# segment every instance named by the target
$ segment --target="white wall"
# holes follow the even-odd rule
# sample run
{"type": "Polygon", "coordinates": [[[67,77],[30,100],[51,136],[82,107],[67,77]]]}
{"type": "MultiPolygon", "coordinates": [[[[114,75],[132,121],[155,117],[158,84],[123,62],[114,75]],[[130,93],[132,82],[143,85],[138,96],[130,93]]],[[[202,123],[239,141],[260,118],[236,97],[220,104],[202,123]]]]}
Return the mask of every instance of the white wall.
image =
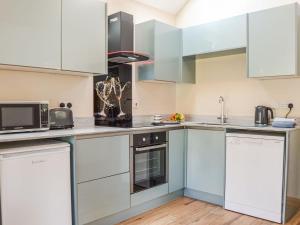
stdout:
{"type": "Polygon", "coordinates": [[[85,117],[93,115],[93,81],[91,77],[72,76],[33,72],[13,71],[0,70],[0,101],[7,101],[11,100],[20,101],[24,100],[33,101],[46,100],[50,102],[50,107],[57,107],[60,102],[71,102],[73,105],[73,111],[76,117],[85,117]]]}
{"type": "MultiPolygon", "coordinates": [[[[246,75],[246,54],[240,54],[238,55],[228,56],[205,59],[197,59],[196,68],[196,77],[197,81],[195,85],[181,84],[177,84],[177,103],[176,110],[191,114],[210,115],[218,115],[220,112],[218,101],[220,95],[224,96],[227,104],[227,109],[229,116],[254,116],[254,109],[256,105],[267,105],[276,108],[277,115],[281,116],[285,114],[286,110],[280,107],[290,102],[294,103],[295,108],[292,116],[300,116],[300,78],[267,80],[248,79],[246,75]]],[[[224,1],[220,0],[191,0],[177,16],[176,21],[178,26],[183,27],[204,23],[226,17],[228,17],[275,6],[288,3],[294,1],[286,0],[228,0],[224,1]]],[[[271,25],[276,27],[276,24],[271,25]]]]}

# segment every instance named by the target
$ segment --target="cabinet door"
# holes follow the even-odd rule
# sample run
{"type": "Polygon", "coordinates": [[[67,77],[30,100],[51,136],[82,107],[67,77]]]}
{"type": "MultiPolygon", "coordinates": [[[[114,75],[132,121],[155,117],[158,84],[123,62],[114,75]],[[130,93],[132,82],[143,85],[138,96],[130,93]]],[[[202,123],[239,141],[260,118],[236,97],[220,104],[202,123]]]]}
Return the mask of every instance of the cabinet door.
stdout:
{"type": "Polygon", "coordinates": [[[100,0],[62,0],[62,69],[65,70],[92,73],[102,74],[106,73],[107,61],[106,48],[107,44],[106,31],[107,16],[106,15],[106,3],[100,0]]]}
{"type": "Polygon", "coordinates": [[[91,180],[97,179],[122,173],[129,172],[129,135],[124,135],[122,136],[105,137],[99,138],[77,140],[76,145],[76,167],[77,183],[85,182],[91,180]]]}
{"type": "Polygon", "coordinates": [[[181,77],[180,71],[181,55],[181,34],[180,29],[160,22],[155,22],[155,32],[154,36],[155,40],[155,70],[154,75],[156,80],[169,81],[180,81],[180,75],[181,77]]]}
{"type": "Polygon", "coordinates": [[[78,215],[79,225],[85,224],[102,218],[124,210],[130,208],[130,178],[129,173],[127,173],[106,178],[83,183],[78,185],[78,215]]]}
{"type": "Polygon", "coordinates": [[[149,55],[152,63],[147,63],[139,65],[139,69],[138,71],[140,80],[147,80],[170,81],[175,82],[181,80],[181,75],[180,71],[181,67],[181,30],[175,27],[153,20],[135,25],[135,48],[137,52],[141,52],[149,55]]]}
{"type": "Polygon", "coordinates": [[[293,75],[297,74],[297,29],[296,16],[297,5],[295,4],[288,5],[256,12],[249,14],[248,61],[248,73],[249,77],[257,77],[276,76],[293,75]]]}
{"type": "Polygon", "coordinates": [[[187,188],[203,193],[208,193],[212,195],[219,196],[224,196],[224,187],[225,165],[225,136],[224,131],[214,130],[204,130],[188,129],[188,136],[187,163],[187,188]]]}
{"type": "Polygon", "coordinates": [[[247,45],[247,15],[238,16],[210,23],[200,25],[183,29],[183,56],[197,55],[200,54],[211,53],[242,48],[245,48],[247,45]]]}
{"type": "Polygon", "coordinates": [[[0,0],[0,28],[1,32],[0,39],[0,64],[45,68],[56,69],[60,69],[61,65],[61,0],[28,0],[24,1],[14,0],[0,0]]]}
{"type": "Polygon", "coordinates": [[[179,130],[169,131],[169,193],[179,190],[184,188],[184,181],[185,175],[184,177],[185,165],[185,130],[181,129],[183,130],[179,130]]]}

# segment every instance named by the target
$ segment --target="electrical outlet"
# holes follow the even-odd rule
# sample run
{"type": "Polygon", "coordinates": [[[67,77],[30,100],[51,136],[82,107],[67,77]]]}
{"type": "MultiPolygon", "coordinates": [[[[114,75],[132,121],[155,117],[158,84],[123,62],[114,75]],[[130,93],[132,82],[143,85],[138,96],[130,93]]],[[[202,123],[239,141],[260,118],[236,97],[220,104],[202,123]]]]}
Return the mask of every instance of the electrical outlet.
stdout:
{"type": "Polygon", "coordinates": [[[279,103],[278,106],[278,108],[288,108],[288,103],[279,103]]]}
{"type": "Polygon", "coordinates": [[[274,103],[273,108],[278,109],[288,109],[288,104],[290,103],[281,103],[283,102],[275,104],[274,103]]]}

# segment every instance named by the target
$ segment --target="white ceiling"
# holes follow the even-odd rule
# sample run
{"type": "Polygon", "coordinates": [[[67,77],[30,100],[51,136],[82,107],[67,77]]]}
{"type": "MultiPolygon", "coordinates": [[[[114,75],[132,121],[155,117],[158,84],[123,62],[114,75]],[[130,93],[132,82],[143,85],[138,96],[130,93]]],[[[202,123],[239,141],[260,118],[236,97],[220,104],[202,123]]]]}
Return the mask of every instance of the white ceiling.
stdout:
{"type": "Polygon", "coordinates": [[[177,14],[181,9],[189,0],[135,0],[146,5],[151,6],[153,7],[172,14],[177,14]]]}

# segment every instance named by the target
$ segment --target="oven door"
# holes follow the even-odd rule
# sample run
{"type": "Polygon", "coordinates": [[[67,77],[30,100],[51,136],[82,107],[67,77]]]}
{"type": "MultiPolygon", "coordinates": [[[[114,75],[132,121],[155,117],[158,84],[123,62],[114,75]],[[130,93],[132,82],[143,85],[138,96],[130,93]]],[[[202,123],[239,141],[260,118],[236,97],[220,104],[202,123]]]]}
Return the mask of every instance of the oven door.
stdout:
{"type": "Polygon", "coordinates": [[[141,191],[163,184],[167,182],[166,163],[167,151],[167,147],[166,143],[161,145],[150,146],[144,147],[137,147],[133,148],[133,168],[132,175],[133,173],[131,188],[131,192],[134,193],[141,191]]]}
{"type": "Polygon", "coordinates": [[[40,114],[40,105],[38,104],[19,104],[15,103],[17,104],[0,104],[0,133],[9,132],[16,132],[24,130],[32,130],[37,129],[41,127],[40,114]]]}

